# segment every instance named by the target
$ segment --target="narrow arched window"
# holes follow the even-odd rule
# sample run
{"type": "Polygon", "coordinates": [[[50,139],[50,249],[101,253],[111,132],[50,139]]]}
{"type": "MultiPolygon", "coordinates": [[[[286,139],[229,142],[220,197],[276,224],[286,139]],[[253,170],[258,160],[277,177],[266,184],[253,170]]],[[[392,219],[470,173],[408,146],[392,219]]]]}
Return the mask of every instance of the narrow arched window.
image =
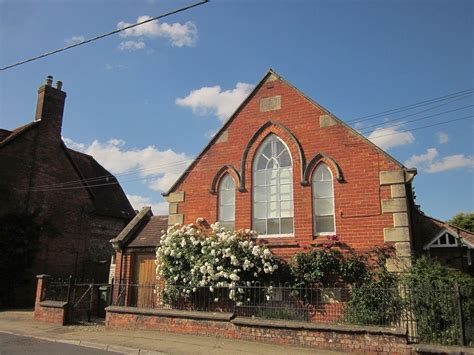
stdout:
{"type": "Polygon", "coordinates": [[[334,194],[333,185],[333,177],[331,172],[327,165],[322,163],[318,165],[313,174],[312,181],[313,204],[314,226],[314,234],[329,234],[335,232],[334,194]]]}
{"type": "Polygon", "coordinates": [[[265,139],[257,151],[253,163],[253,228],[259,235],[284,235],[293,233],[293,184],[292,161],[289,151],[285,144],[276,136],[272,134],[265,139]]]}
{"type": "Polygon", "coordinates": [[[219,193],[218,191],[219,203],[218,211],[219,219],[219,224],[224,227],[230,230],[234,230],[235,226],[235,185],[234,180],[229,174],[225,174],[222,178],[219,185],[219,193]]]}

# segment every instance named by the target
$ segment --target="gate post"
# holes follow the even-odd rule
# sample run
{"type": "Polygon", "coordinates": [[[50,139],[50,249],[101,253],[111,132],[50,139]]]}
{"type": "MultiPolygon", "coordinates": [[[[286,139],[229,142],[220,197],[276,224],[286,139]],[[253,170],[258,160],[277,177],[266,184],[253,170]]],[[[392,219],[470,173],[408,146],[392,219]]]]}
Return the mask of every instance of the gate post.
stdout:
{"type": "Polygon", "coordinates": [[[459,345],[464,346],[466,346],[465,328],[463,311],[462,306],[462,296],[460,291],[459,284],[456,282],[454,285],[454,289],[456,301],[457,315],[458,322],[459,328],[459,337],[458,341],[459,345]]]}

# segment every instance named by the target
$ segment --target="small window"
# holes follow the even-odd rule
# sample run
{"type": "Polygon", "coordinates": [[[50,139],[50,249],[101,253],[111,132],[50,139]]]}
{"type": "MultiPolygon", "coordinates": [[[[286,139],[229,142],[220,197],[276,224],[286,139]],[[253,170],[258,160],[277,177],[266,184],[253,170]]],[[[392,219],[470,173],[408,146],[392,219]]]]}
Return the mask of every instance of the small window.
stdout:
{"type": "Polygon", "coordinates": [[[218,206],[219,223],[221,226],[226,228],[230,230],[234,230],[235,226],[235,184],[233,178],[229,174],[225,174],[221,180],[219,186],[219,208],[218,206]]]}
{"type": "Polygon", "coordinates": [[[333,177],[329,168],[324,164],[319,164],[314,173],[312,179],[313,205],[314,233],[315,235],[324,234],[330,234],[335,232],[334,198],[333,185],[333,177]]]}

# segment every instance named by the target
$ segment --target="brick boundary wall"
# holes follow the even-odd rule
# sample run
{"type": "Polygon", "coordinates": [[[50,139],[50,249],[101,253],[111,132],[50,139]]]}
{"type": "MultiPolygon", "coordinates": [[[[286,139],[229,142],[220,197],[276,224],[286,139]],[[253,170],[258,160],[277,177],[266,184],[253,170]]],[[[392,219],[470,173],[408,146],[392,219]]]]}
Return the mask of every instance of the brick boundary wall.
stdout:
{"type": "Polygon", "coordinates": [[[63,325],[67,325],[67,314],[68,304],[67,302],[51,301],[43,301],[35,305],[34,316],[35,320],[38,320],[56,324],[63,325]]]}
{"type": "Polygon", "coordinates": [[[258,341],[268,343],[284,345],[292,345],[331,350],[369,354],[410,354],[412,349],[408,346],[406,331],[398,328],[347,326],[340,325],[309,323],[305,322],[266,320],[237,317],[230,313],[193,312],[189,311],[147,309],[115,306],[111,306],[106,309],[106,327],[118,328],[151,329],[176,333],[213,336],[251,341],[258,341]]]}
{"type": "Polygon", "coordinates": [[[37,320],[63,325],[67,324],[67,316],[68,304],[67,302],[53,301],[49,301],[43,300],[46,290],[50,281],[50,275],[37,275],[37,285],[35,301],[34,315],[34,319],[37,320]]]}

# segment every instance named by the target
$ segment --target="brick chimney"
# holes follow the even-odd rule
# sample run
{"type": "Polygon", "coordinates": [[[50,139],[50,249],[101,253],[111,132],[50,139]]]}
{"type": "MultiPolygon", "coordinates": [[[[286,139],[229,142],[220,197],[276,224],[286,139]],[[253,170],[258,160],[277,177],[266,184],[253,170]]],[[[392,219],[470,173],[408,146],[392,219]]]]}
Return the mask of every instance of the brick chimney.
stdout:
{"type": "Polygon", "coordinates": [[[41,121],[41,126],[46,129],[51,137],[55,137],[61,139],[61,131],[63,115],[66,93],[62,91],[62,82],[57,80],[55,87],[52,86],[53,80],[53,76],[48,76],[44,85],[41,86],[38,90],[38,97],[35,117],[35,121],[41,121]]]}

